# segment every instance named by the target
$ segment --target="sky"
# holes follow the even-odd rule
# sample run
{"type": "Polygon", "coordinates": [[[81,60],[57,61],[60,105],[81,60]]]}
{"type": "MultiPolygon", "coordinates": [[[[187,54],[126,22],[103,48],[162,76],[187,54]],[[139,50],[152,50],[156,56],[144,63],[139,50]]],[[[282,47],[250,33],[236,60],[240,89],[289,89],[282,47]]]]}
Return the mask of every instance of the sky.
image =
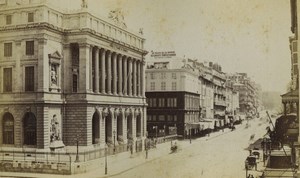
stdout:
{"type": "MultiPolygon", "coordinates": [[[[120,8],[124,11],[125,21],[128,28],[138,32],[139,28],[143,28],[143,36],[146,40],[145,46],[145,50],[150,51],[175,51],[178,57],[184,57],[194,59],[201,61],[210,61],[219,63],[222,67],[223,71],[228,73],[243,72],[247,73],[253,80],[261,85],[264,91],[277,91],[285,94],[290,77],[291,64],[289,45],[289,38],[292,34],[290,30],[291,23],[290,16],[290,0],[183,0],[88,0],[88,9],[95,11],[106,18],[110,10],[120,8]]],[[[80,8],[81,0],[56,0],[61,7],[72,9],[80,8]]],[[[151,61],[149,53],[146,59],[151,61]]]]}

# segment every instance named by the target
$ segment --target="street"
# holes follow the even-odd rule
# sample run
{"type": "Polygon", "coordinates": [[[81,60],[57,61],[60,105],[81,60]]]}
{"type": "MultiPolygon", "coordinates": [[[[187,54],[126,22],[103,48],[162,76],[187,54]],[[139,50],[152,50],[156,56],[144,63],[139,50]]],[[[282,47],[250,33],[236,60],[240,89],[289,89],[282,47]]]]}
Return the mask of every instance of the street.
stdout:
{"type": "MultiPolygon", "coordinates": [[[[227,128],[227,132],[221,135],[213,137],[203,137],[192,141],[192,143],[180,151],[176,153],[165,155],[160,158],[146,163],[142,165],[114,177],[127,178],[139,177],[148,178],[157,177],[172,178],[179,177],[177,178],[186,177],[184,178],[194,177],[217,178],[238,178],[245,177],[244,162],[249,153],[246,149],[251,143],[263,136],[266,132],[266,127],[269,123],[257,119],[249,121],[250,127],[246,128],[246,121],[241,125],[238,126],[236,130],[231,132],[227,128]],[[250,140],[250,139],[254,134],[254,139],[250,140]]],[[[222,133],[222,130],[218,131],[222,133]]]]}

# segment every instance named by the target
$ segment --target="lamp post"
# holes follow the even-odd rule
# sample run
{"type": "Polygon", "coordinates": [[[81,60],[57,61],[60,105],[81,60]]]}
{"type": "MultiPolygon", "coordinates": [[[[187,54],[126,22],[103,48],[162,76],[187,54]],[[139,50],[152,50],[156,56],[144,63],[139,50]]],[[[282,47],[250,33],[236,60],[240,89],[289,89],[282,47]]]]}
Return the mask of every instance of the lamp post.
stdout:
{"type": "Polygon", "coordinates": [[[79,134],[77,134],[76,137],[76,148],[77,146],[76,157],[75,162],[80,162],[79,157],[79,134]]]}
{"type": "Polygon", "coordinates": [[[115,155],[115,141],[116,131],[114,129],[113,133],[114,139],[114,146],[113,151],[115,155]]]}
{"type": "Polygon", "coordinates": [[[164,125],[164,141],[165,143],[166,130],[166,125],[164,125]]]}
{"type": "Polygon", "coordinates": [[[107,147],[108,147],[106,143],[105,144],[105,175],[107,175],[107,147]]]}
{"type": "Polygon", "coordinates": [[[190,145],[192,143],[191,138],[191,125],[189,125],[189,133],[190,145]]]}
{"type": "Polygon", "coordinates": [[[158,126],[153,126],[153,129],[156,129],[156,134],[155,147],[157,143],[157,132],[158,126]]]}
{"type": "Polygon", "coordinates": [[[148,132],[146,132],[145,146],[146,154],[146,160],[148,157],[148,132]]]}

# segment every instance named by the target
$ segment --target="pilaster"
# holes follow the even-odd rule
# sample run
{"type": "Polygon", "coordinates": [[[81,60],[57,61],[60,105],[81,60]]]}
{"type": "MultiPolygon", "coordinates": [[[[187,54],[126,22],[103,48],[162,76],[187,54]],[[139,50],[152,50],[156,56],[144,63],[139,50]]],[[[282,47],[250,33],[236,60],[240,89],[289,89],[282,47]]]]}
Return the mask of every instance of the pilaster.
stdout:
{"type": "Polygon", "coordinates": [[[82,43],[80,44],[79,45],[79,53],[80,58],[79,63],[79,92],[86,93],[87,93],[90,91],[89,86],[90,88],[89,84],[90,78],[89,74],[90,64],[89,60],[90,58],[90,45],[86,43],[82,43]]]}

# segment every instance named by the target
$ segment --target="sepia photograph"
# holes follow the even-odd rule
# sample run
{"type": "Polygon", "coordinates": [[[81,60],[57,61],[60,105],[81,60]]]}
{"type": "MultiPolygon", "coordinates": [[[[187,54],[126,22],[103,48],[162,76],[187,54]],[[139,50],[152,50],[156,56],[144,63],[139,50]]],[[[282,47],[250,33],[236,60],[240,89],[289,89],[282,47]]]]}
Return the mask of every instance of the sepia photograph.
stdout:
{"type": "Polygon", "coordinates": [[[298,8],[300,13],[300,0],[30,0],[0,0],[0,177],[47,178],[67,177],[72,178],[300,178],[299,96],[298,29],[298,8]]]}

